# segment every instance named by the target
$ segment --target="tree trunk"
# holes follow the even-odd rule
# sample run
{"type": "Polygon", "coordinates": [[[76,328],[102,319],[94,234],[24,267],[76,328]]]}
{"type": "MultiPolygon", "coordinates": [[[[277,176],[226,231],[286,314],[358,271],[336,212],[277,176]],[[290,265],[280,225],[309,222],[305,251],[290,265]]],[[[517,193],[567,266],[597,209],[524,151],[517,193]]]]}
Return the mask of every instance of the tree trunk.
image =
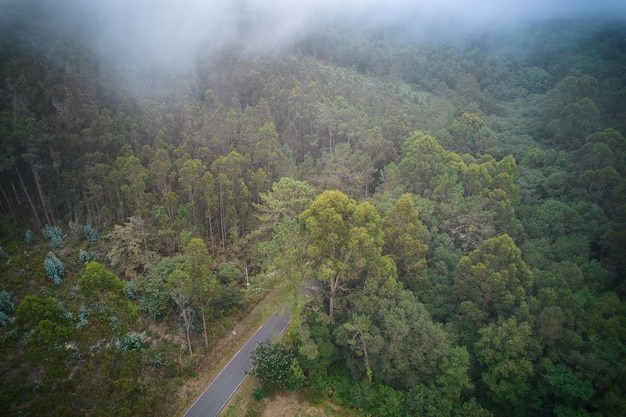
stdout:
{"type": "Polygon", "coordinates": [[[203,306],[201,309],[202,320],[203,328],[203,333],[205,341],[205,345],[207,348],[207,350],[209,346],[208,339],[208,335],[206,325],[205,313],[204,308],[203,306]]]}
{"type": "Polygon", "coordinates": [[[189,331],[190,327],[189,325],[185,324],[186,335],[188,348],[190,356],[191,357],[193,356],[191,343],[190,339],[190,335],[189,331]]]}
{"type": "Polygon", "coordinates": [[[27,199],[32,210],[36,220],[39,228],[42,228],[42,224],[36,209],[32,200],[25,185],[22,177],[17,167],[16,166],[16,171],[24,192],[27,199]]]}
{"type": "Polygon", "coordinates": [[[331,321],[331,323],[334,319],[333,315],[334,313],[334,301],[339,282],[339,277],[335,276],[335,277],[331,278],[330,286],[329,301],[329,314],[331,321]]]}
{"type": "Polygon", "coordinates": [[[15,211],[14,205],[12,203],[9,197],[9,196],[1,185],[0,186],[0,190],[3,196],[4,201],[6,201],[7,208],[6,209],[8,213],[6,214],[10,214],[16,223],[18,221],[17,214],[15,211]]]}
{"type": "Polygon", "coordinates": [[[37,171],[34,163],[31,163],[30,165],[37,189],[46,221],[49,225],[53,225],[54,221],[49,213],[46,205],[44,196],[39,179],[39,175],[37,171]]]}
{"type": "Polygon", "coordinates": [[[368,382],[371,386],[372,380],[372,372],[369,361],[369,357],[367,349],[367,346],[363,338],[363,334],[361,334],[361,339],[362,347],[366,369],[367,374],[368,382]]]}
{"type": "Polygon", "coordinates": [[[212,219],[210,205],[207,211],[209,227],[209,236],[211,244],[211,250],[213,259],[217,258],[216,257],[214,240],[214,236],[212,224],[212,219]]]}
{"type": "Polygon", "coordinates": [[[220,183],[219,188],[219,198],[220,220],[220,224],[222,243],[222,249],[225,250],[225,211],[223,197],[223,184],[220,183]]]}

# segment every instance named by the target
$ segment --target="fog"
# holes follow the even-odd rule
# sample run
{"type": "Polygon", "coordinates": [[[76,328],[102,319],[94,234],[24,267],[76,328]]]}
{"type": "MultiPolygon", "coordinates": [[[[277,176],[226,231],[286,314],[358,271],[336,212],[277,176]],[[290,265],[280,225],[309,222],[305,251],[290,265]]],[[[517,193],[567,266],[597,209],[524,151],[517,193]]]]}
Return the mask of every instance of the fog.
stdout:
{"type": "Polygon", "coordinates": [[[322,22],[340,25],[343,21],[361,25],[407,26],[424,30],[466,30],[513,26],[526,21],[561,18],[584,17],[599,17],[624,18],[626,14],[626,2],[621,0],[361,0],[56,0],[0,0],[0,7],[6,11],[18,4],[22,11],[40,10],[39,25],[56,26],[73,34],[89,44],[103,60],[112,64],[131,63],[134,68],[183,70],[194,64],[199,56],[234,39],[251,48],[277,48],[297,39],[322,22]]]}

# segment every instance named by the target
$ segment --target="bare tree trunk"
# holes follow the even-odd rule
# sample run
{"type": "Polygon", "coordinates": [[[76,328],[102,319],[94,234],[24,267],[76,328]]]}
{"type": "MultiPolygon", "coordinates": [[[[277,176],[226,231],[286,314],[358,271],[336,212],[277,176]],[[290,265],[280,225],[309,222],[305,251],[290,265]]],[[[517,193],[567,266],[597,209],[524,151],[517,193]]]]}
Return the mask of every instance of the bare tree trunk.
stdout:
{"type": "Polygon", "coordinates": [[[1,185],[0,186],[0,190],[2,193],[4,201],[6,201],[7,209],[11,216],[13,217],[14,221],[18,221],[15,209],[9,197],[9,196],[1,185]]]}
{"type": "Polygon", "coordinates": [[[208,340],[208,336],[206,324],[206,320],[205,316],[204,307],[202,307],[201,310],[202,319],[203,327],[203,333],[205,341],[205,345],[207,348],[208,350],[209,345],[208,340]]]}
{"type": "Polygon", "coordinates": [[[223,250],[225,250],[225,211],[223,197],[223,184],[220,184],[219,189],[219,196],[220,220],[222,247],[223,250]]]}
{"type": "Polygon", "coordinates": [[[330,286],[329,301],[329,315],[332,322],[334,319],[333,315],[334,313],[334,301],[339,282],[339,277],[335,276],[335,277],[331,278],[330,286]]]}
{"type": "Polygon", "coordinates": [[[373,374],[370,366],[369,357],[366,343],[363,338],[363,334],[361,334],[361,339],[362,347],[366,369],[368,380],[368,382],[371,386],[372,380],[372,374],[373,374]]]}
{"type": "Polygon", "coordinates": [[[36,220],[39,228],[41,228],[42,224],[36,209],[32,200],[25,185],[22,177],[17,167],[16,166],[16,171],[24,192],[27,199],[30,205],[36,220]]]}
{"type": "Polygon", "coordinates": [[[212,224],[212,219],[210,206],[207,210],[208,219],[209,227],[209,236],[211,244],[211,250],[213,259],[217,258],[216,257],[215,247],[214,240],[214,236],[212,224]]]}
{"type": "Polygon", "coordinates": [[[51,217],[49,213],[45,202],[45,198],[41,186],[39,179],[39,173],[38,173],[34,163],[31,163],[30,165],[37,189],[46,221],[49,225],[53,225],[54,221],[51,217]]]}

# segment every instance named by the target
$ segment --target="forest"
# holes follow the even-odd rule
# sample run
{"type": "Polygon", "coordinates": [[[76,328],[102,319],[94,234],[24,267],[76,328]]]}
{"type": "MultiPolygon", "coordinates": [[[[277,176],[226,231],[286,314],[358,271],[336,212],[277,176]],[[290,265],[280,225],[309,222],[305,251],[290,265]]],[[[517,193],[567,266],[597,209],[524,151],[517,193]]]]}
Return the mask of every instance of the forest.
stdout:
{"type": "Polygon", "coordinates": [[[258,398],[283,390],[297,391],[313,401],[327,401],[363,416],[625,416],[626,410],[626,27],[622,20],[545,20],[502,31],[481,30],[463,36],[418,37],[411,30],[328,23],[272,51],[250,48],[237,38],[205,52],[192,69],[126,78],[72,32],[41,25],[38,14],[17,12],[0,17],[0,405],[5,416],[166,416],[180,383],[196,375],[199,361],[210,361],[211,348],[271,289],[280,289],[290,302],[292,325],[279,345],[259,345],[253,357],[258,398]]]}

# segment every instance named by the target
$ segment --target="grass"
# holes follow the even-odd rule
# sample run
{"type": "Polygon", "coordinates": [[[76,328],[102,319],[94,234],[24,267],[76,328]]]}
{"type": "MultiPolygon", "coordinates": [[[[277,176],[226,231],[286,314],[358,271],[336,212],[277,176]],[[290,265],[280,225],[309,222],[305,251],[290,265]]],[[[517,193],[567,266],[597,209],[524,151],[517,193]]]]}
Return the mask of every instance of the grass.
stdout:
{"type": "Polygon", "coordinates": [[[220,417],[237,417],[241,416],[252,417],[362,417],[366,414],[361,413],[356,410],[340,407],[329,401],[324,401],[318,404],[310,401],[305,395],[293,392],[281,391],[271,397],[258,401],[254,400],[252,396],[252,390],[260,385],[256,379],[252,378],[248,378],[240,388],[236,394],[227,405],[220,415],[220,417]]]}

